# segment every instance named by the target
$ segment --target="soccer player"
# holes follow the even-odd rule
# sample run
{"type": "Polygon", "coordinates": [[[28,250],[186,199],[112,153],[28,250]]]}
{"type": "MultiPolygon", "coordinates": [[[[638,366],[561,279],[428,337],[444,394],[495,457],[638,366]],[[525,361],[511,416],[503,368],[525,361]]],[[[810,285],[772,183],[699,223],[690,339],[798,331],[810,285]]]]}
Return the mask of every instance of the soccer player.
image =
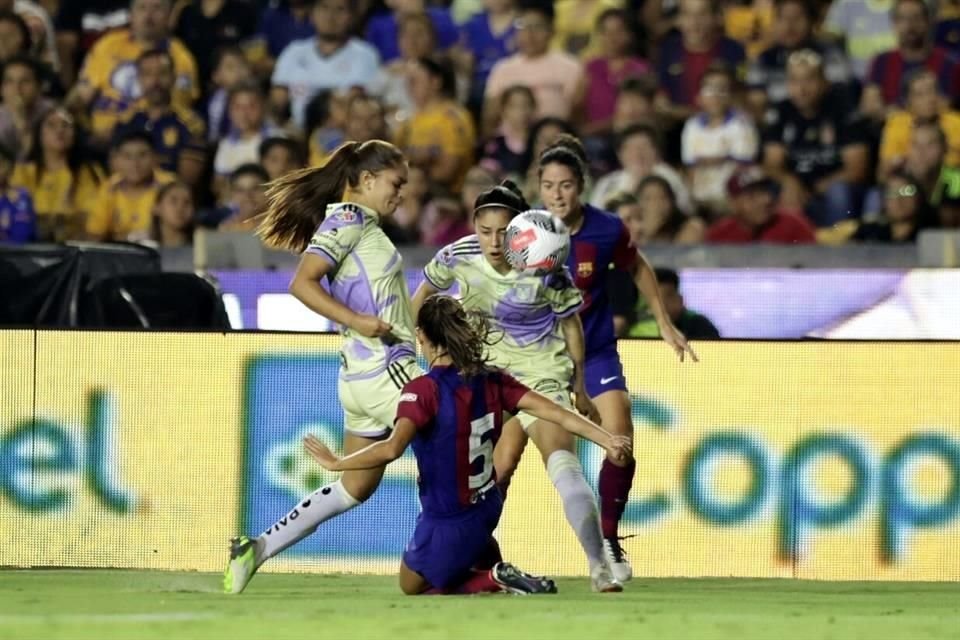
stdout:
{"type": "Polygon", "coordinates": [[[468,314],[460,303],[449,296],[434,295],[424,300],[417,317],[417,338],[431,371],[405,384],[390,437],[344,457],[335,456],[321,441],[309,435],[304,442],[308,451],[322,466],[331,471],[378,469],[400,457],[411,442],[417,462],[422,510],[400,566],[399,583],[406,595],[494,592],[551,593],[557,591],[552,580],[525,575],[510,564],[498,561],[489,569],[483,566],[504,503],[497,488],[493,454],[502,431],[503,413],[529,412],[557,431],[563,430],[602,445],[611,457],[629,456],[630,439],[611,434],[520,383],[508,374],[487,367],[488,325],[481,314],[468,314]]]}
{"type": "MultiPolygon", "coordinates": [[[[544,204],[551,213],[562,219],[571,231],[571,249],[567,263],[575,284],[583,293],[584,303],[580,310],[585,339],[584,385],[600,416],[601,424],[612,433],[632,437],[633,429],[630,403],[622,367],[616,347],[612,310],[606,293],[610,267],[628,272],[649,303],[663,338],[677,353],[682,362],[686,352],[696,361],[696,356],[683,335],[673,324],[662,302],[653,268],[631,244],[628,230],[617,216],[580,202],[586,178],[586,154],[579,140],[564,134],[542,153],[539,160],[540,195],[544,204]]],[[[617,579],[621,582],[632,578],[632,570],[619,542],[618,527],[625,509],[635,470],[635,459],[614,460],[608,456],[603,463],[599,478],[601,524],[607,558],[617,579]]]]}
{"type": "MultiPolygon", "coordinates": [[[[310,309],[340,325],[343,335],[338,392],[345,414],[344,449],[349,455],[389,435],[403,385],[422,373],[415,360],[414,323],[400,255],[380,227],[381,219],[392,214],[401,200],[400,190],[406,181],[407,167],[403,154],[391,144],[377,140],[361,143],[347,142],[335,151],[325,166],[295,171],[273,182],[267,192],[269,206],[258,232],[268,245],[304,253],[290,286],[290,292],[310,309]],[[325,278],[329,280],[329,292],[320,285],[325,278]]],[[[382,466],[345,472],[341,478],[307,496],[284,517],[257,538],[234,537],[223,586],[228,593],[240,593],[262,563],[315,531],[321,523],[349,510],[368,499],[378,487],[384,470],[382,466]]]]}
{"type": "MultiPolygon", "coordinates": [[[[596,416],[585,389],[583,376],[584,346],[583,330],[577,312],[583,300],[565,269],[545,276],[526,275],[512,270],[504,255],[504,235],[510,220],[528,207],[517,189],[510,182],[482,193],[475,202],[474,223],[476,233],[444,247],[424,269],[425,280],[414,295],[415,313],[429,296],[457,284],[465,309],[484,313],[501,339],[489,346],[491,362],[526,385],[562,405],[571,407],[570,394],[571,380],[577,396],[577,409],[584,414],[596,416]]],[[[524,411],[506,424],[495,462],[499,481],[504,488],[518,463],[529,434],[540,451],[548,473],[561,498],[565,515],[587,555],[593,589],[603,592],[622,591],[622,585],[614,579],[604,553],[596,500],[574,452],[574,438],[563,430],[524,411]]]]}

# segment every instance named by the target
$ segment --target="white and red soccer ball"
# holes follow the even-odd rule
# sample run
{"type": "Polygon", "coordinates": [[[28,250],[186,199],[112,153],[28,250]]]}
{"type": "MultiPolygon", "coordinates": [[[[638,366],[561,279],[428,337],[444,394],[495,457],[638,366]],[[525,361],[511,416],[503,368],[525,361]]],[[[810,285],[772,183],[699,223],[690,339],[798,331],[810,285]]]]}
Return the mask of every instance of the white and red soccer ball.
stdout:
{"type": "Polygon", "coordinates": [[[514,217],[508,225],[505,235],[505,258],[513,269],[528,274],[542,276],[561,268],[565,263],[570,251],[570,237],[568,229],[559,218],[544,210],[529,210],[514,217]]]}

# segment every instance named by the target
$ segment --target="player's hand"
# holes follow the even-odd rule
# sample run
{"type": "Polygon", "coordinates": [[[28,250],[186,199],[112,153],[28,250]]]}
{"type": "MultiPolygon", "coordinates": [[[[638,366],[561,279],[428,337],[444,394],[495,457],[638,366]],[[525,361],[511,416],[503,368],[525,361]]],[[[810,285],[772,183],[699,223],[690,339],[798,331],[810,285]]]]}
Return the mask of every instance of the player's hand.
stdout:
{"type": "Polygon", "coordinates": [[[324,468],[330,471],[339,471],[338,467],[340,458],[333,454],[325,444],[313,435],[307,435],[304,439],[304,445],[308,453],[313,458],[324,468]]]}
{"type": "Polygon", "coordinates": [[[661,328],[661,334],[664,341],[671,346],[678,356],[682,363],[686,353],[689,353],[694,362],[699,362],[699,358],[687,342],[685,337],[671,322],[665,327],[661,328]]]}
{"type": "Polygon", "coordinates": [[[388,340],[394,340],[396,339],[392,332],[392,325],[385,322],[376,316],[360,314],[357,317],[350,327],[362,335],[369,338],[383,338],[388,340]]]}
{"type": "Polygon", "coordinates": [[[600,415],[594,404],[590,399],[585,389],[582,385],[578,385],[578,387],[575,391],[575,407],[580,414],[596,424],[600,424],[600,415]]]}
{"type": "Polygon", "coordinates": [[[629,461],[632,456],[633,445],[631,436],[611,435],[606,450],[610,459],[616,462],[625,463],[629,461]]]}

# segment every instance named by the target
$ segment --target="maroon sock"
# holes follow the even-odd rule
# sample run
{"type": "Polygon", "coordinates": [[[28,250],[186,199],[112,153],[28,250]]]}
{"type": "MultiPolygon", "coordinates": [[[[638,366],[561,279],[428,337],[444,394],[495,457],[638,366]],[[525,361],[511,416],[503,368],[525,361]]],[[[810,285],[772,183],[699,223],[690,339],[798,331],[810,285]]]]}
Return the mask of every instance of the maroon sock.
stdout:
{"type": "Polygon", "coordinates": [[[621,467],[614,464],[607,459],[604,459],[599,476],[600,511],[602,531],[604,538],[612,538],[618,536],[618,525],[625,510],[634,475],[636,463],[632,459],[627,466],[621,467]]]}
{"type": "Polygon", "coordinates": [[[489,571],[497,563],[502,561],[502,557],[498,542],[491,536],[488,542],[488,546],[483,552],[473,566],[473,570],[480,570],[489,571]]]}

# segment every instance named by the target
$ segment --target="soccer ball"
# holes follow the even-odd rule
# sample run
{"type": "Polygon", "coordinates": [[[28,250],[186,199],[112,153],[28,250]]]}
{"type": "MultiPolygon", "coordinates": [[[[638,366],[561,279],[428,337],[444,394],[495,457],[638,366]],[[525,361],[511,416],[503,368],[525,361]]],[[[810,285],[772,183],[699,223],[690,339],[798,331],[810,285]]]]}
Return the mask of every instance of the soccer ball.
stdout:
{"type": "Polygon", "coordinates": [[[541,276],[550,273],[563,266],[568,256],[570,248],[570,236],[568,230],[561,220],[544,210],[529,210],[518,215],[509,223],[505,235],[505,257],[510,266],[515,270],[528,274],[541,276]]]}

